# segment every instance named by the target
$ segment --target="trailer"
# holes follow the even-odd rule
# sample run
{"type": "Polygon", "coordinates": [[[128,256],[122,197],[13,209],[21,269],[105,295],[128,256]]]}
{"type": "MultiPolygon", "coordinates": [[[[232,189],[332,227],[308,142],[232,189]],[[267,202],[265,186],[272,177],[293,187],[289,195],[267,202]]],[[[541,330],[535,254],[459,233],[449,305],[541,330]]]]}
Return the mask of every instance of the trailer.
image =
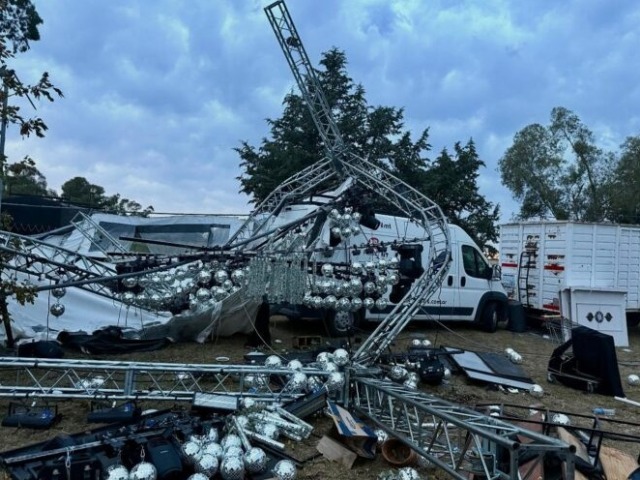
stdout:
{"type": "Polygon", "coordinates": [[[503,283],[510,298],[520,301],[529,314],[543,319],[558,318],[568,319],[574,324],[584,325],[613,336],[617,346],[628,346],[627,324],[636,326],[640,318],[640,226],[605,223],[584,223],[565,221],[535,221],[504,224],[500,226],[500,261],[503,283]]]}

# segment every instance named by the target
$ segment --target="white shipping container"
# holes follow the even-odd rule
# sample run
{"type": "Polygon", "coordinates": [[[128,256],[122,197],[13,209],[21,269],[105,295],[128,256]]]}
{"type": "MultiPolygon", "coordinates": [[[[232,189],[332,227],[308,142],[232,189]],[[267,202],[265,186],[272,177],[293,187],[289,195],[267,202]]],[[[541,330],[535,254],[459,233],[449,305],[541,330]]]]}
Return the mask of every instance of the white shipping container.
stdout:
{"type": "Polygon", "coordinates": [[[626,324],[625,313],[630,313],[636,318],[640,311],[640,226],[607,224],[549,221],[507,223],[500,226],[500,260],[503,281],[510,296],[522,302],[525,307],[546,314],[560,314],[576,323],[589,323],[581,317],[597,318],[602,324],[600,330],[623,328],[617,323],[624,322],[624,334],[626,338],[626,324]],[[621,303],[621,313],[616,313],[615,305],[621,303]],[[585,298],[592,299],[585,303],[585,298]]]}

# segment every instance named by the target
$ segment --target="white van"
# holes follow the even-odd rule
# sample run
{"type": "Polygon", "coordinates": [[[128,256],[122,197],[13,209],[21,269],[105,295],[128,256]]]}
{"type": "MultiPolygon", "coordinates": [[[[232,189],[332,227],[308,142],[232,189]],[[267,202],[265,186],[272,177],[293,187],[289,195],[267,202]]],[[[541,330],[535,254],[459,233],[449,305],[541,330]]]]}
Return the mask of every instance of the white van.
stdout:
{"type": "MultiPolygon", "coordinates": [[[[356,313],[336,312],[333,308],[322,313],[302,306],[278,306],[274,311],[292,317],[321,317],[325,322],[325,327],[331,335],[338,336],[345,335],[354,326],[365,321],[380,322],[409,290],[411,284],[429,263],[427,256],[429,252],[427,233],[422,227],[406,218],[376,214],[377,228],[371,228],[361,225],[358,232],[331,248],[331,221],[326,221],[320,233],[320,251],[313,254],[312,259],[318,263],[329,263],[334,265],[373,262],[381,260],[389,261],[395,257],[399,262],[400,282],[393,287],[389,286],[382,295],[386,301],[384,308],[360,309],[356,313]]],[[[495,331],[499,322],[507,318],[507,295],[500,280],[499,267],[492,267],[471,237],[460,227],[450,224],[451,260],[448,271],[441,286],[426,302],[414,320],[462,321],[473,322],[485,330],[491,332],[495,331]]]]}

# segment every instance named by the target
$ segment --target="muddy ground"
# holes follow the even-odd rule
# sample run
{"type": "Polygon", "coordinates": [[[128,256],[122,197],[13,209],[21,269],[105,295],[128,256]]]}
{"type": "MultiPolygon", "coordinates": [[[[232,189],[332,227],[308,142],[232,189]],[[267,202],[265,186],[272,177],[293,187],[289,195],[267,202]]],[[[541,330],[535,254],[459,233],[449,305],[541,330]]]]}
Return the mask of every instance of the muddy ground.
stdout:
{"type": "MultiPolygon", "coordinates": [[[[547,365],[553,349],[561,343],[556,330],[537,325],[531,326],[523,333],[517,333],[501,328],[495,333],[485,333],[474,328],[460,325],[451,327],[437,324],[415,324],[408,325],[392,346],[393,352],[404,352],[414,338],[427,338],[436,346],[446,346],[481,352],[502,352],[511,347],[523,356],[522,367],[527,375],[544,388],[544,397],[536,398],[525,392],[510,393],[489,384],[472,382],[461,373],[454,374],[450,380],[436,386],[420,385],[422,390],[450,401],[472,407],[478,404],[493,404],[527,406],[535,404],[557,411],[590,415],[594,407],[615,408],[616,414],[614,418],[640,424],[640,408],[618,401],[614,398],[572,389],[560,384],[547,382],[547,365]]],[[[315,447],[321,435],[331,428],[332,422],[325,417],[320,416],[312,420],[317,425],[314,435],[301,444],[288,444],[289,452],[297,458],[306,460],[297,477],[301,480],[330,478],[371,479],[392,468],[379,456],[374,460],[358,459],[351,470],[317,455],[315,447]]],[[[187,363],[215,363],[216,357],[229,357],[231,363],[242,363],[244,354],[250,351],[246,346],[247,335],[235,335],[204,344],[186,343],[171,345],[159,351],[106,357],[101,359],[111,359],[187,363]]],[[[45,431],[0,427],[0,452],[45,440],[62,433],[70,434],[97,427],[85,422],[89,405],[83,401],[59,402],[59,411],[62,415],[61,421],[50,429],[45,431]]],[[[292,338],[307,336],[326,336],[321,323],[307,321],[291,322],[281,317],[271,317],[272,349],[277,353],[292,352],[292,338]]],[[[616,349],[620,373],[627,398],[640,402],[640,386],[629,386],[626,380],[630,373],[640,374],[640,328],[629,328],[630,347],[616,349]]],[[[640,451],[640,443],[616,442],[614,446],[637,458],[640,451]]],[[[426,474],[431,478],[450,478],[442,473],[430,469],[426,474]]],[[[65,358],[102,358],[68,352],[65,358]]],[[[0,399],[0,415],[6,415],[8,401],[0,399]]],[[[360,339],[365,338],[371,331],[364,331],[357,334],[360,339]]],[[[633,427],[631,433],[640,437],[640,428],[633,427]]],[[[10,478],[5,474],[0,473],[0,479],[10,478]]],[[[1,382],[11,381],[4,377],[1,382]]]]}

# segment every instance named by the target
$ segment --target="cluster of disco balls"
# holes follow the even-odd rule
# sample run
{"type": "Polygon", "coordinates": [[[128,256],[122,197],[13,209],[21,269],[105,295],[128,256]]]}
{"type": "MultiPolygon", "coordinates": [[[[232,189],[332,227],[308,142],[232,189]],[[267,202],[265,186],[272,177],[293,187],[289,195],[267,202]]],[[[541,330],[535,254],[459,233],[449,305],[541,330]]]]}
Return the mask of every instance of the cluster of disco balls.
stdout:
{"type": "Polygon", "coordinates": [[[158,474],[155,464],[145,461],[143,456],[141,461],[129,470],[123,464],[114,464],[107,468],[106,475],[106,480],[155,480],[158,478],[158,474]]]}
{"type": "Polygon", "coordinates": [[[51,304],[49,310],[52,315],[57,318],[64,314],[65,310],[65,306],[61,303],[61,299],[65,296],[66,292],[65,288],[61,287],[56,287],[51,290],[51,296],[55,298],[55,303],[51,304]]]}
{"type": "Polygon", "coordinates": [[[126,290],[119,295],[123,303],[128,306],[133,305],[154,310],[167,310],[176,305],[188,305],[192,310],[213,306],[246,285],[248,270],[244,268],[231,269],[229,264],[216,261],[205,263],[200,260],[185,267],[181,267],[163,272],[158,272],[146,275],[126,277],[121,281],[126,290]]]}
{"type": "Polygon", "coordinates": [[[351,207],[346,207],[342,213],[337,209],[332,209],[329,213],[329,218],[331,222],[331,228],[330,233],[335,239],[345,240],[358,233],[360,229],[359,225],[362,215],[351,207]]]}
{"type": "Polygon", "coordinates": [[[295,426],[301,431],[308,428],[306,423],[293,422],[282,417],[275,411],[262,410],[249,400],[240,414],[228,417],[223,436],[213,427],[207,434],[200,436],[194,435],[182,444],[183,456],[196,473],[187,478],[191,480],[202,480],[212,478],[217,475],[224,480],[243,480],[247,476],[260,475],[269,473],[271,478],[279,480],[294,480],[297,475],[296,465],[288,460],[281,460],[274,465],[271,472],[267,472],[269,458],[263,449],[251,445],[249,438],[255,438],[276,448],[285,448],[277,440],[280,432],[295,426]]]}
{"type": "Polygon", "coordinates": [[[322,308],[345,312],[354,312],[364,308],[368,310],[374,309],[383,310],[387,307],[387,302],[383,295],[389,288],[399,283],[400,277],[397,271],[398,265],[398,259],[394,256],[391,260],[380,259],[376,261],[354,262],[349,266],[349,275],[342,275],[340,279],[334,272],[334,266],[330,263],[323,264],[320,268],[321,275],[312,277],[310,289],[305,292],[302,301],[303,305],[317,309],[322,308]]]}
{"type": "MultiPolygon", "coordinates": [[[[340,391],[345,383],[343,368],[350,362],[349,353],[345,349],[339,348],[332,352],[322,352],[317,355],[316,361],[306,366],[296,358],[285,363],[279,355],[269,355],[264,362],[264,366],[270,369],[283,369],[287,371],[284,376],[284,384],[281,391],[288,394],[300,394],[309,393],[324,389],[330,393],[340,391]],[[318,370],[322,371],[319,375],[318,370]]],[[[259,393],[270,390],[270,375],[257,373],[245,375],[244,380],[245,387],[251,392],[259,393]]]]}
{"type": "MultiPolygon", "coordinates": [[[[416,362],[411,362],[408,360],[403,363],[398,363],[391,365],[387,372],[387,379],[399,384],[410,390],[417,390],[420,383],[420,377],[418,372],[419,364],[416,362]]],[[[413,339],[411,342],[411,349],[422,348],[428,348],[432,345],[430,340],[426,339],[413,339]]],[[[451,371],[446,367],[444,373],[444,378],[449,379],[451,376],[451,371]]]]}

